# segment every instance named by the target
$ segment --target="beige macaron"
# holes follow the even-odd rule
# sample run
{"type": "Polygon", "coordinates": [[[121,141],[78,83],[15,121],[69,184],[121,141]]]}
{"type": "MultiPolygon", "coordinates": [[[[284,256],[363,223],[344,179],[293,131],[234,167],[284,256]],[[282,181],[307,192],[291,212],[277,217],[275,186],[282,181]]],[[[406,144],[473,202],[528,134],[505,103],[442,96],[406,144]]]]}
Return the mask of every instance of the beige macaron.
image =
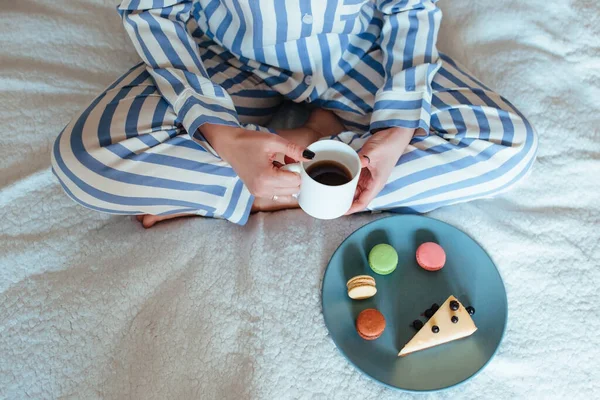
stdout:
{"type": "Polygon", "coordinates": [[[368,275],[359,275],[350,279],[347,283],[348,296],[352,299],[356,300],[360,300],[369,298],[375,295],[377,292],[375,280],[374,278],[368,275]]]}

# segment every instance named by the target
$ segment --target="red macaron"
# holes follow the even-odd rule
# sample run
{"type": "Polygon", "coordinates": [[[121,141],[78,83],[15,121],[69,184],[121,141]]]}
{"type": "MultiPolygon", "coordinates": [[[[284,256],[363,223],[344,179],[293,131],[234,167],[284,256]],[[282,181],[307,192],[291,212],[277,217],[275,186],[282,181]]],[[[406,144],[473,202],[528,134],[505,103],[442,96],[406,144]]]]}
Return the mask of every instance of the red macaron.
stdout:
{"type": "Polygon", "coordinates": [[[384,316],[378,310],[370,308],[362,311],[358,316],[356,320],[356,329],[360,337],[366,340],[374,340],[380,337],[385,329],[386,324],[384,316]]]}
{"type": "Polygon", "coordinates": [[[418,264],[424,269],[430,271],[436,271],[441,269],[445,264],[446,260],[446,256],[445,252],[442,247],[438,244],[433,242],[428,242],[420,245],[416,252],[416,259],[418,264]]]}

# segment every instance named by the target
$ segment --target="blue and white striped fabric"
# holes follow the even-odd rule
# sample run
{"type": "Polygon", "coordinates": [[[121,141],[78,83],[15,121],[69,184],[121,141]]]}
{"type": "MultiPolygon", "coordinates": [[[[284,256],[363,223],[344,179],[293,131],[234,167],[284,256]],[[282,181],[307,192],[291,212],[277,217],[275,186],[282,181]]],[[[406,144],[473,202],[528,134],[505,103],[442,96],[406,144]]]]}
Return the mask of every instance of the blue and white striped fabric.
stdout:
{"type": "Polygon", "coordinates": [[[198,129],[204,122],[262,130],[284,98],[334,111],[349,130],[336,137],[359,149],[374,131],[395,126],[420,128],[384,188],[368,209],[396,209],[409,212],[425,212],[444,205],[490,196],[508,188],[525,175],[535,158],[537,139],[531,126],[511,104],[478,81],[448,57],[438,52],[435,45],[442,13],[432,0],[249,0],[203,0],[193,1],[127,0],[118,7],[126,29],[143,62],[124,75],[64,129],[53,148],[53,169],[67,192],[76,200],[91,208],[111,213],[152,214],[190,213],[225,218],[242,225],[247,220],[253,198],[228,164],[221,160],[198,129]]]}
{"type": "MultiPolygon", "coordinates": [[[[356,67],[374,47],[381,47],[382,60],[372,60],[377,72],[384,76],[384,84],[377,88],[370,124],[371,131],[392,126],[419,127],[429,131],[432,79],[440,64],[435,45],[441,13],[430,0],[377,1],[355,0],[297,0],[289,1],[257,0],[143,1],[129,0],[119,6],[126,28],[161,93],[173,108],[188,132],[196,132],[198,127],[207,122],[235,126],[239,124],[236,108],[224,89],[212,82],[196,44],[186,28],[196,25],[193,33],[203,32],[207,40],[227,50],[225,61],[235,58],[241,63],[240,69],[251,72],[285,97],[297,101],[320,98],[326,91],[352,72],[356,81],[368,86],[374,85],[374,80],[357,72],[356,67]]],[[[202,145],[212,152],[205,140],[202,145]]]]}

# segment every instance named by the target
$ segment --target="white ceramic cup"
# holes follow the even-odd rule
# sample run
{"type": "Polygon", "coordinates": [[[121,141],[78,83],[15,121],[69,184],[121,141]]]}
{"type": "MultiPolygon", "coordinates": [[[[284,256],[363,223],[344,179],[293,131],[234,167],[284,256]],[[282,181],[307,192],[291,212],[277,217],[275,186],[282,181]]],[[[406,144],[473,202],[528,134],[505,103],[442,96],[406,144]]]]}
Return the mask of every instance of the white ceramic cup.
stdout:
{"type": "Polygon", "coordinates": [[[288,164],[281,168],[300,174],[301,178],[300,192],[297,197],[301,208],[308,214],[319,219],[333,219],[344,215],[351,207],[354,197],[361,169],[360,159],[356,151],[345,143],[335,140],[322,140],[309,145],[308,149],[314,152],[315,156],[311,161],[288,164]],[[352,178],[349,182],[338,186],[331,186],[320,183],[314,180],[305,171],[313,164],[321,161],[334,161],[343,165],[350,171],[352,178]]]}

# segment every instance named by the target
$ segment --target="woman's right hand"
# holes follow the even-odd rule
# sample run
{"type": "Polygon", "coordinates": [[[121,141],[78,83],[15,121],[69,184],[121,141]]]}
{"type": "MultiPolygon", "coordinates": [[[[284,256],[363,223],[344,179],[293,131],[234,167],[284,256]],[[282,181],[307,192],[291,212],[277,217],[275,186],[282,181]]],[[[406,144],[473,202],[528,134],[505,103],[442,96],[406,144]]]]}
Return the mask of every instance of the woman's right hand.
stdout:
{"type": "Polygon", "coordinates": [[[300,191],[300,176],[296,173],[280,169],[273,164],[278,152],[299,161],[308,161],[314,157],[314,153],[275,134],[211,124],[205,124],[200,128],[203,134],[222,159],[228,162],[247,187],[251,194],[257,197],[270,199],[274,196],[284,196],[296,194],[300,191]]]}

